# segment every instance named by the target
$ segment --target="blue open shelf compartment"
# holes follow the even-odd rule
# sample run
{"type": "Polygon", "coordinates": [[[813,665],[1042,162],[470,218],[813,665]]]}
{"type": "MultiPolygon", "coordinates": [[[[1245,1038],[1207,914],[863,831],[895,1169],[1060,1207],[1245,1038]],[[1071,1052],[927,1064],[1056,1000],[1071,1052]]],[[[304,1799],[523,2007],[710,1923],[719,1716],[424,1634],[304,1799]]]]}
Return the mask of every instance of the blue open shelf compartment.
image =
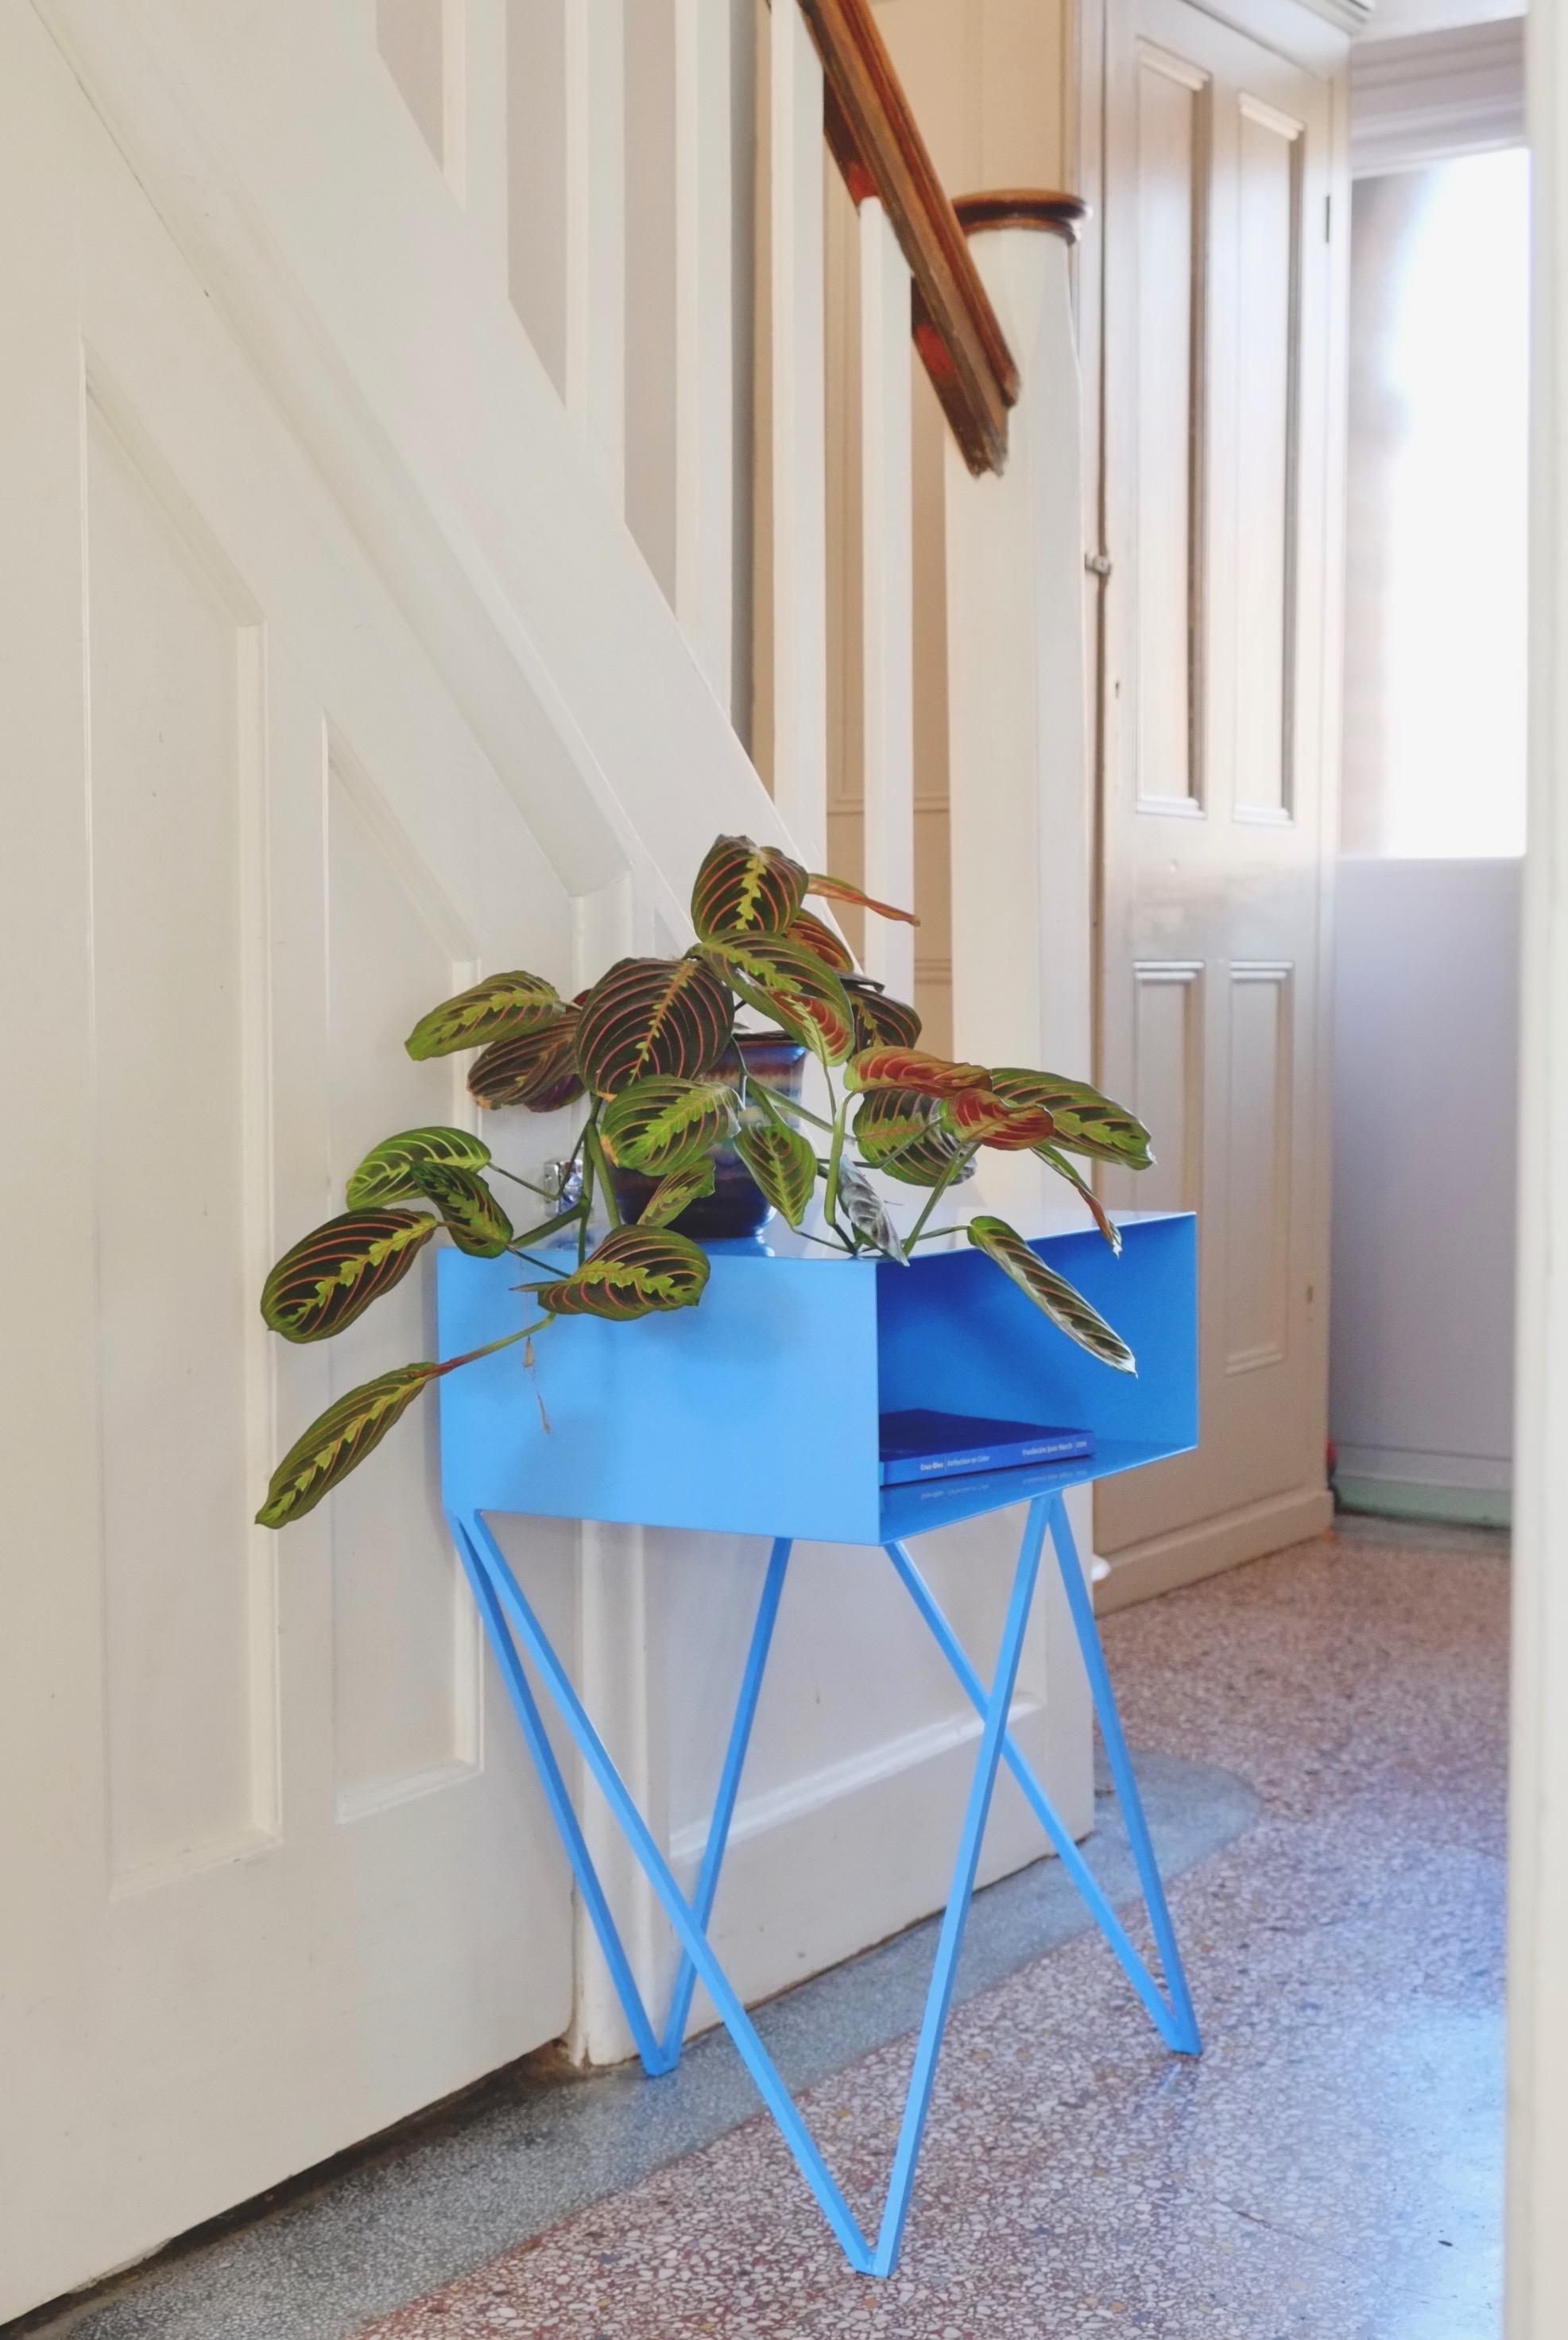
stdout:
{"type": "MultiPolygon", "coordinates": [[[[511,1512],[872,1545],[1183,1452],[1197,1443],[1196,1237],[1191,1215],[1152,1214],[1125,1217],[1119,1260],[1095,1231],[1043,1235],[1031,1247],[1085,1294],[1131,1344],[1140,1362],[1136,1378],[1114,1372],[1072,1344],[988,1260],[968,1246],[929,1247],[908,1268],[872,1258],[850,1259],[799,1241],[789,1231],[710,1246],[712,1274],[700,1307],[619,1325],[587,1317],[561,1320],[536,1343],[538,1385],[551,1424],[548,1433],[519,1349],[481,1361],[439,1385],[445,1503],[453,1513],[511,1512]],[[1085,1428],[1096,1438],[1095,1454],[1074,1462],[886,1488],[879,1483],[878,1414],[915,1407],[1085,1428]]],[[[439,1353],[445,1359],[499,1338],[529,1322],[530,1296],[517,1287],[538,1272],[511,1257],[481,1262],[448,1250],[439,1257],[439,1353]]]]}

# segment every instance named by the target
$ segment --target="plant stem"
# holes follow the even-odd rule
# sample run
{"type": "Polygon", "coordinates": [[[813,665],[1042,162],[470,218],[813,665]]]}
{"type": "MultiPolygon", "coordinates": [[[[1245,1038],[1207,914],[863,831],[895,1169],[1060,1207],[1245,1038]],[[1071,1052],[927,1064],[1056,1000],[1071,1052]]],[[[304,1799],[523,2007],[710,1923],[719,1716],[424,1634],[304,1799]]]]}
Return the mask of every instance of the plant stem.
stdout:
{"type": "Polygon", "coordinates": [[[607,1158],[596,1126],[591,1122],[584,1128],[583,1136],[589,1158],[592,1163],[604,1197],[606,1210],[612,1228],[618,1228],[624,1223],[614,1191],[607,1158]]]}
{"type": "Polygon", "coordinates": [[[537,1323],[529,1325],[517,1332],[442,1363],[435,1370],[429,1378],[440,1378],[452,1372],[523,1341],[553,1323],[555,1319],[547,1315],[537,1323]]]}
{"type": "Polygon", "coordinates": [[[912,1234],[908,1240],[908,1247],[912,1247],[915,1243],[920,1241],[930,1241],[964,1233],[966,1229],[961,1226],[956,1225],[938,1229],[928,1229],[918,1235],[912,1234]]]}
{"type": "Polygon", "coordinates": [[[828,1163],[824,1212],[829,1224],[837,1227],[836,1213],[839,1174],[843,1152],[848,1101],[846,1097],[839,1102],[831,1125],[832,1138],[828,1163]]]}
{"type": "Polygon", "coordinates": [[[581,1202],[569,1209],[557,1214],[550,1219],[515,1236],[507,1248],[521,1251],[521,1247],[571,1225],[587,1215],[581,1202]]]}
{"type": "Polygon", "coordinates": [[[921,1237],[921,1234],[937,1202],[947,1188],[973,1158],[978,1149],[978,1144],[972,1143],[954,1156],[937,1185],[932,1188],[909,1235],[904,1240],[905,1255],[921,1237]]]}
{"type": "Polygon", "coordinates": [[[747,1090],[755,1089],[779,1109],[811,1123],[823,1130],[830,1130],[834,1124],[805,1106],[796,1099],[778,1091],[754,1076],[748,1076],[747,1090]]]}
{"type": "Polygon", "coordinates": [[[522,1186],[541,1199],[549,1200],[558,1200],[559,1195],[509,1170],[492,1159],[488,1165],[489,1169],[522,1186]]]}

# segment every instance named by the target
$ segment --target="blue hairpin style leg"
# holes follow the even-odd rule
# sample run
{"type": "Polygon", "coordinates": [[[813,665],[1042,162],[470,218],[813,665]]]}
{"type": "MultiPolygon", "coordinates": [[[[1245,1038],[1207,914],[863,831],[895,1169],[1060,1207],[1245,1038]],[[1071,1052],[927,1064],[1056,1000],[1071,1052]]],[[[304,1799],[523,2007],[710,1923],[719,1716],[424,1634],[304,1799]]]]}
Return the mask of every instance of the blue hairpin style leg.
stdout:
{"type": "Polygon", "coordinates": [[[1059,1493],[1051,1499],[1051,1533],[1107,1758],[1170,1997],[1175,2026],[1166,2036],[1176,2051],[1195,2056],[1201,2052],[1201,2038],[1150,1833],[1105,1657],[1093,1603],[1062,1498],[1059,1493]]]}
{"type": "MultiPolygon", "coordinates": [[[[691,1903],[695,1923],[706,1933],[711,1917],[724,1854],[728,1844],[742,1771],[792,1545],[790,1539],[779,1538],[772,1546],[727,1752],[717,1793],[702,1866],[691,1903]]],[[[680,2055],[696,1979],[696,1969],[689,1953],[683,1952],[673,1991],[662,2044],[662,2069],[672,2069],[680,2055]]]]}
{"type": "MultiPolygon", "coordinates": [[[[1183,1978],[1168,2003],[1009,1730],[1004,1740],[1003,1758],[1078,1891],[1166,2044],[1179,2052],[1196,2053],[1199,2045],[1183,1978]]],[[[894,1541],[884,1548],[951,1669],[978,1711],[985,1712],[987,1691],[948,1620],[906,1546],[894,1541]]]]}
{"type": "MultiPolygon", "coordinates": [[[[863,2274],[872,2272],[872,2254],[832,2174],[645,1821],[482,1516],[455,1523],[459,1539],[491,1592],[481,1611],[511,1688],[521,1681],[524,1700],[513,1696],[566,1849],[636,2033],[650,2028],[617,1937],[590,1853],[561,1780],[541,1730],[535,1738],[525,1714],[539,1720],[515,1645],[532,1664],[651,1886],[699,1980],[702,1982],[851,2266],[863,2274]],[[512,1649],[510,1667],[501,1643],[512,1649]]],[[[656,2069],[662,2048],[655,2039],[649,2044],[656,2069]]]]}

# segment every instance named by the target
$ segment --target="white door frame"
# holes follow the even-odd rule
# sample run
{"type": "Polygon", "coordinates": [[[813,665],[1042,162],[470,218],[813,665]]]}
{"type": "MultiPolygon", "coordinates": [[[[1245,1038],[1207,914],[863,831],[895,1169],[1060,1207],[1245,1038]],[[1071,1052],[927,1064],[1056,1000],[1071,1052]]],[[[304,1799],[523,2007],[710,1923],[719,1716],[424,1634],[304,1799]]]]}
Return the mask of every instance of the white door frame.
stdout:
{"type": "Polygon", "coordinates": [[[1568,2325],[1568,1184],[1562,1168],[1568,1118],[1568,25],[1551,1],[1531,12],[1527,52],[1533,169],[1533,295],[1530,810],[1523,927],[1518,1394],[1514,1532],[1512,1820],[1510,1851],[1510,2073],[1507,2315],[1508,2340],[1554,2340],[1568,2325]]]}

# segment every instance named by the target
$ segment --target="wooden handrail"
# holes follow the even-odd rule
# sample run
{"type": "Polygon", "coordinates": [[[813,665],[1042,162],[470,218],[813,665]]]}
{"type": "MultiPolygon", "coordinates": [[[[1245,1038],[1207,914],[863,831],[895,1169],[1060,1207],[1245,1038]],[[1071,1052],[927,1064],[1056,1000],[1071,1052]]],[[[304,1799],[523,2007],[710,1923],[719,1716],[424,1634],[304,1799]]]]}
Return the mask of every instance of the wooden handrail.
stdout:
{"type": "Polygon", "coordinates": [[[1004,189],[955,197],[953,209],[967,235],[1011,226],[1055,233],[1070,243],[1077,243],[1090,207],[1079,197],[1048,190],[1004,189]]]}
{"type": "Polygon", "coordinates": [[[968,244],[962,225],[942,186],[867,0],[798,0],[824,67],[826,135],[857,207],[870,195],[881,201],[913,277],[912,332],[953,431],[972,471],[1002,471],[1007,457],[1007,411],[1018,396],[1018,371],[968,244]]]}

